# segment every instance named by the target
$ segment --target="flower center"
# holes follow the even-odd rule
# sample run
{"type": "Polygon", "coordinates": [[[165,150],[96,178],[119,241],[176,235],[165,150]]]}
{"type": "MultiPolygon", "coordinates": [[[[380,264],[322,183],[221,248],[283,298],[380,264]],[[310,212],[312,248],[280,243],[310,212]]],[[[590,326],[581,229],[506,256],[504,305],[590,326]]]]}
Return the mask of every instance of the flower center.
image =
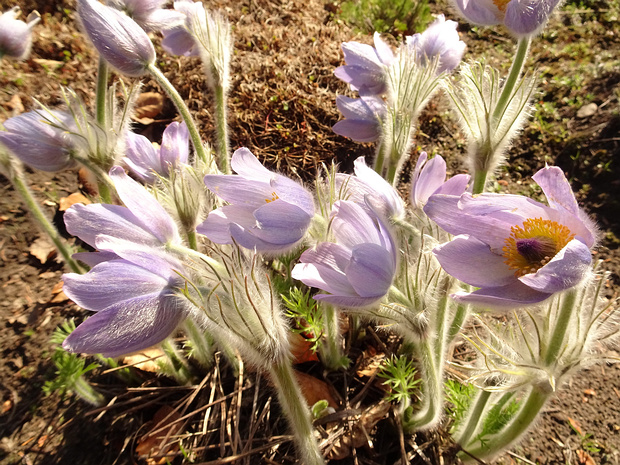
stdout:
{"type": "Polygon", "coordinates": [[[505,12],[507,5],[511,0],[492,0],[493,2],[502,13],[506,13],[505,12]]]}
{"type": "Polygon", "coordinates": [[[273,194],[272,195],[271,199],[265,199],[266,204],[267,203],[270,203],[278,199],[279,199],[279,197],[275,191],[271,193],[273,194]]]}
{"type": "Polygon", "coordinates": [[[530,273],[534,273],[548,262],[576,236],[567,227],[554,221],[538,218],[526,219],[522,226],[512,226],[511,234],[505,241],[505,245],[502,250],[506,265],[515,270],[515,276],[519,277],[530,273]]]}

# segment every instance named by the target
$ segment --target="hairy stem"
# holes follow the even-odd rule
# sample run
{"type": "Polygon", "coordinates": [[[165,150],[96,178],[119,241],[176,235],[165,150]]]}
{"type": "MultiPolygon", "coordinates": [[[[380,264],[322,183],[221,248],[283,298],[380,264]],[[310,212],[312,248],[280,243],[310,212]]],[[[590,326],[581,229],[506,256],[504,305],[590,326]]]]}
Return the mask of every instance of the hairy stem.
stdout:
{"type": "Polygon", "coordinates": [[[216,134],[217,140],[218,165],[220,170],[225,174],[230,174],[230,166],[229,159],[230,155],[227,116],[227,98],[225,89],[220,85],[216,85],[214,89],[215,95],[216,134]]]}

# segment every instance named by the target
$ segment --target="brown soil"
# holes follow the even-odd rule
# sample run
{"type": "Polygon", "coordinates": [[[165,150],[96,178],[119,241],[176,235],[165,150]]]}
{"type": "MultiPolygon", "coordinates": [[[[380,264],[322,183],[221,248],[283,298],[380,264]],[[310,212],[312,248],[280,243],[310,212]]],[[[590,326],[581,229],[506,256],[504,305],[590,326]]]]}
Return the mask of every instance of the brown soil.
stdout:
{"type": "MultiPolygon", "coordinates": [[[[248,388],[238,405],[247,414],[266,413],[256,436],[271,444],[270,453],[251,454],[236,463],[293,463],[295,454],[288,438],[276,439],[287,432],[265,382],[251,373],[237,380],[225,367],[206,377],[204,385],[193,391],[176,387],[172,381],[142,373],[139,389],[131,391],[113,375],[98,370],[91,379],[116,407],[94,415],[90,406],[70,396],[44,395],[41,387],[54,374],[49,338],[54,328],[67,317],[83,318],[83,313],[69,301],[54,302],[53,288],[60,280],[63,269],[52,257],[43,264],[30,253],[30,247],[41,235],[6,179],[0,177],[0,464],[111,464],[136,463],[135,444],[160,405],[185,405],[188,412],[243,387],[248,388]]],[[[373,149],[334,135],[329,128],[339,119],[334,96],[349,92],[332,74],[342,60],[339,43],[349,40],[370,41],[336,20],[337,4],[314,0],[270,0],[227,2],[219,0],[208,3],[210,8],[220,8],[234,25],[235,51],[233,59],[230,122],[233,149],[245,145],[269,165],[309,179],[319,163],[337,160],[346,170],[358,155],[372,156],[373,149]]],[[[616,285],[620,284],[620,146],[619,129],[620,35],[618,3],[589,1],[556,14],[543,37],[534,41],[533,56],[542,57],[538,65],[544,76],[536,114],[509,154],[506,167],[498,177],[498,188],[537,196],[528,178],[546,163],[560,165],[568,174],[581,202],[597,221],[603,233],[597,253],[611,272],[616,285]],[[595,114],[581,118],[576,113],[584,104],[597,103],[595,114]]],[[[605,363],[575,376],[559,393],[524,443],[499,459],[500,463],[579,464],[620,464],[620,367],[605,363]]],[[[0,121],[33,106],[32,97],[52,106],[59,103],[59,85],[67,85],[92,102],[97,58],[82,36],[76,33],[72,1],[22,0],[17,2],[26,13],[35,8],[45,15],[37,29],[32,56],[27,62],[0,61],[0,121]]],[[[213,131],[210,96],[199,64],[193,59],[166,57],[158,47],[158,63],[189,103],[206,140],[212,140],[213,131]]],[[[426,150],[444,155],[453,171],[463,171],[464,142],[442,99],[435,98],[422,119],[415,152],[426,150]]],[[[62,225],[57,209],[59,199],[78,190],[77,173],[50,174],[27,172],[35,196],[49,215],[62,225]]],[[[391,416],[379,424],[374,440],[375,452],[363,447],[340,463],[393,463],[398,460],[400,447],[391,427],[391,416]]],[[[489,61],[503,67],[513,47],[501,32],[459,26],[473,59],[494,44],[489,61]]],[[[242,446],[225,445],[231,429],[240,425],[229,414],[227,428],[209,432],[196,450],[196,462],[242,453],[242,446]]],[[[354,370],[345,375],[331,375],[326,378],[343,395],[346,386],[359,391],[365,380],[356,379],[354,370]]],[[[444,442],[429,434],[415,438],[428,463],[438,463],[431,452],[444,442]]],[[[157,123],[143,129],[154,136],[176,115],[168,102],[157,123]]],[[[228,407],[234,413],[234,401],[227,398],[215,407],[223,422],[228,407]]],[[[14,2],[0,0],[0,10],[7,10],[14,2]]],[[[158,91],[156,84],[146,81],[146,90],[158,91]]],[[[320,377],[321,368],[311,364],[308,368],[320,377]]],[[[415,452],[411,463],[426,463],[415,452]]],[[[368,396],[381,396],[373,386],[368,396]]],[[[173,463],[184,463],[181,453],[173,463]]]]}

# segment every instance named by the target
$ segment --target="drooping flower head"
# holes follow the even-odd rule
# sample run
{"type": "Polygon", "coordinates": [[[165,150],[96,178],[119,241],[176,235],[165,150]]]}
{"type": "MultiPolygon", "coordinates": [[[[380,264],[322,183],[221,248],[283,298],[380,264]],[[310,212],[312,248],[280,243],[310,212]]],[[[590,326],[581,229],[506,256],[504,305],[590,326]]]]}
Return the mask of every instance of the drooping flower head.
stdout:
{"type": "Polygon", "coordinates": [[[459,196],[440,194],[431,196],[423,211],[446,231],[456,236],[453,240],[436,248],[435,253],[443,268],[456,278],[479,289],[471,293],[458,293],[453,296],[458,301],[491,308],[511,308],[539,303],[554,294],[577,286],[590,273],[591,251],[596,239],[596,232],[592,223],[579,208],[568,182],[558,167],[546,167],[532,177],[542,189],[548,201],[548,206],[523,196],[491,193],[474,196],[468,193],[459,196]]]}
{"type": "Polygon", "coordinates": [[[336,99],[338,109],[345,119],[337,122],[332,129],[336,134],[348,137],[357,142],[373,142],[379,139],[382,133],[381,126],[381,121],[386,112],[386,104],[382,99],[372,96],[362,97],[357,99],[339,95],[336,99]]]}
{"type": "Polygon", "coordinates": [[[169,28],[172,24],[184,22],[184,15],[173,10],[163,8],[164,5],[168,3],[168,0],[108,0],[108,5],[125,12],[131,18],[139,25],[147,31],[157,31],[167,27],[169,28]]]}
{"type": "Polygon", "coordinates": [[[354,176],[340,173],[336,174],[336,187],[342,200],[346,200],[354,202],[371,213],[372,210],[368,207],[367,199],[370,199],[374,208],[378,209],[383,216],[387,219],[400,218],[404,217],[405,213],[403,201],[400,195],[391,184],[387,182],[384,178],[371,168],[366,165],[364,157],[358,157],[354,162],[354,176]]]}
{"type": "Polygon", "coordinates": [[[108,63],[123,74],[133,77],[138,77],[145,74],[148,66],[154,63],[156,57],[154,48],[146,32],[131,18],[117,9],[100,3],[96,0],[78,0],[78,13],[84,30],[99,53],[108,63]]]}
{"type": "Polygon", "coordinates": [[[375,32],[374,37],[375,48],[369,45],[356,42],[346,42],[342,44],[342,48],[346,64],[337,68],[333,73],[341,80],[349,84],[352,90],[358,91],[360,95],[364,96],[375,95],[380,95],[386,93],[386,68],[390,66],[394,59],[394,54],[390,48],[380,37],[379,33],[375,32]]]}
{"type": "Polygon", "coordinates": [[[214,210],[196,230],[218,244],[230,244],[234,242],[247,249],[254,249],[260,252],[285,252],[301,241],[309,226],[314,213],[313,196],[300,184],[266,169],[247,148],[240,148],[232,155],[231,166],[237,175],[206,175],[204,181],[209,189],[230,204],[214,210]]]}
{"type": "Polygon", "coordinates": [[[301,281],[308,286],[318,288],[325,292],[313,297],[317,300],[321,300],[334,305],[353,308],[367,307],[381,300],[387,293],[393,281],[397,265],[397,251],[391,233],[379,215],[373,213],[371,205],[367,210],[354,202],[341,200],[334,203],[331,227],[335,242],[322,242],[304,252],[292,272],[292,277],[301,281]]]}
{"type": "Polygon", "coordinates": [[[74,141],[62,127],[70,127],[73,123],[73,118],[68,112],[35,110],[8,119],[3,124],[6,130],[5,132],[0,131],[0,143],[4,144],[11,152],[27,165],[45,171],[61,171],[75,166],[74,156],[76,149],[74,141]]]}
{"type": "Polygon", "coordinates": [[[181,164],[187,164],[189,156],[189,132],[185,123],[173,122],[164,129],[161,147],[157,148],[145,137],[131,132],[127,133],[127,149],[125,162],[134,174],[147,183],[153,183],[158,176],[167,177],[171,169],[175,169],[181,164]]]}
{"type": "Polygon", "coordinates": [[[16,19],[20,11],[18,7],[13,7],[12,9],[0,14],[0,60],[4,56],[6,56],[21,60],[25,59],[29,55],[32,43],[32,29],[40,20],[38,13],[34,12],[29,15],[26,22],[16,19]]]}
{"type": "Polygon", "coordinates": [[[436,194],[459,195],[464,193],[470,178],[469,175],[462,174],[454,176],[446,181],[446,163],[442,157],[438,155],[429,160],[426,152],[422,152],[419,156],[413,173],[410,199],[414,209],[422,209],[431,195],[436,194]]]}
{"type": "Polygon", "coordinates": [[[561,0],[454,0],[454,3],[464,18],[474,24],[485,26],[492,26],[503,24],[513,36],[519,37],[535,35],[543,28],[552,12],[559,4],[561,0]]]}

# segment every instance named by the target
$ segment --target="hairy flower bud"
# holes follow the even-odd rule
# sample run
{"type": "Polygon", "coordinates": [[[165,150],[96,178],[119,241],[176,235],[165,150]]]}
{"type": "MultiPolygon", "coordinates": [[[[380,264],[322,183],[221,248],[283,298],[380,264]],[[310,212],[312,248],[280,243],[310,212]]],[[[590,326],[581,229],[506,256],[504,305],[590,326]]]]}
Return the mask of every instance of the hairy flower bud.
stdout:
{"type": "Polygon", "coordinates": [[[31,33],[32,29],[40,20],[40,15],[36,12],[31,13],[27,19],[28,23],[16,19],[19,14],[19,8],[15,7],[10,10],[0,14],[0,59],[4,56],[8,56],[19,60],[23,60],[29,55],[32,42],[31,33]]]}

